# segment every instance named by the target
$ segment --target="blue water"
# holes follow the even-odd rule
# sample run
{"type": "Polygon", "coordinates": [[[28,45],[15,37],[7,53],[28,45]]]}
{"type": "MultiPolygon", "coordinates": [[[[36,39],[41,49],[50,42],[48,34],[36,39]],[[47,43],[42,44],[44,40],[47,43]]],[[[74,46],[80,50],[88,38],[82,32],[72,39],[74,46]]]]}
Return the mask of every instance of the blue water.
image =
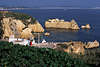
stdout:
{"type": "Polygon", "coordinates": [[[75,19],[76,21],[79,25],[80,26],[86,24],[90,24],[92,28],[93,29],[88,30],[84,30],[80,29],[79,31],[63,30],[51,30],[53,29],[49,30],[45,30],[51,33],[51,35],[47,37],[46,36],[42,37],[44,38],[48,41],[55,41],[53,42],[58,41],[58,42],[65,41],[71,41],[69,40],[78,41],[92,41],[96,40],[100,41],[100,10],[98,9],[92,10],[94,9],[71,9],[67,10],[55,9],[31,9],[29,10],[12,10],[15,12],[19,12],[28,14],[34,17],[38,20],[39,20],[39,21],[42,25],[44,28],[44,24],[47,19],[52,18],[56,18],[63,19],[67,21],[70,21],[71,19],[75,19]]]}
{"type": "Polygon", "coordinates": [[[100,7],[100,0],[94,0],[96,1],[92,0],[0,0],[0,6],[2,6],[7,7],[5,6],[10,7],[76,7],[85,8],[89,8],[90,7],[91,8],[100,7]]]}

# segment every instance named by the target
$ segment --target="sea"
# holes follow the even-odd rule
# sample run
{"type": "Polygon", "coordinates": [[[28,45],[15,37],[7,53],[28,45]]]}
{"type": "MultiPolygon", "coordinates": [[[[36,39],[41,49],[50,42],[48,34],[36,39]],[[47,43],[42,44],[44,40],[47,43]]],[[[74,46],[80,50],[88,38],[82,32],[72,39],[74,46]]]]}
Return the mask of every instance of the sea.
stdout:
{"type": "Polygon", "coordinates": [[[9,11],[24,13],[36,18],[44,28],[45,30],[45,32],[49,32],[50,34],[50,36],[46,36],[42,35],[41,37],[41,40],[44,39],[48,42],[59,42],[74,41],[81,41],[85,42],[89,41],[93,41],[95,40],[100,41],[100,9],[25,9],[21,10],[11,10],[9,11]],[[64,19],[66,21],[72,21],[70,20],[75,19],[75,20],[78,24],[80,28],[82,26],[80,25],[90,24],[91,28],[90,30],[85,29],[81,29],[76,31],[75,30],[71,30],[55,29],[45,29],[45,26],[44,25],[46,20],[50,19],[54,19],[52,18],[64,19]]]}

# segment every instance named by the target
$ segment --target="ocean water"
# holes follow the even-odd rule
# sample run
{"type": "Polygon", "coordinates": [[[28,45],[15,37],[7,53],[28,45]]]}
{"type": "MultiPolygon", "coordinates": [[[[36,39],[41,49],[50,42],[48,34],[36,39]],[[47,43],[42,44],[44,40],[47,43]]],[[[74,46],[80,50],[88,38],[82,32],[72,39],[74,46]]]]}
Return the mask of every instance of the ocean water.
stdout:
{"type": "Polygon", "coordinates": [[[52,42],[57,42],[72,41],[70,40],[75,41],[92,41],[96,40],[100,41],[100,10],[98,9],[67,9],[69,10],[65,9],[67,10],[59,9],[29,9],[27,10],[12,10],[10,11],[25,13],[34,17],[41,23],[44,28],[45,28],[44,25],[44,24],[46,20],[52,18],[50,19],[55,18],[63,19],[67,21],[72,21],[70,20],[75,19],[79,26],[87,24],[90,24],[92,28],[93,29],[87,30],[85,30],[81,29],[77,31],[68,30],[56,29],[50,29],[46,30],[48,29],[44,30],[50,33],[50,36],[46,37],[48,36],[42,36],[42,40],[43,38],[47,40],[45,41],[52,42]]]}

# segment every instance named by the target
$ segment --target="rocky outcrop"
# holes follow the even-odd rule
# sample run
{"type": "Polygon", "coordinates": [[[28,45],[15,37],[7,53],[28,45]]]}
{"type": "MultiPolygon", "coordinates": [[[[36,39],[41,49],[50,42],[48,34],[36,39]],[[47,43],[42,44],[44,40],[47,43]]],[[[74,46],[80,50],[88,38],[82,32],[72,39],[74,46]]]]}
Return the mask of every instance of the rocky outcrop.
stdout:
{"type": "Polygon", "coordinates": [[[66,52],[69,53],[81,54],[84,54],[85,53],[84,44],[81,42],[70,42],[67,48],[63,50],[66,52]]]}
{"type": "Polygon", "coordinates": [[[80,29],[78,25],[75,21],[76,20],[73,20],[70,22],[62,20],[56,19],[49,19],[49,20],[45,22],[45,27],[48,28],[55,28],[68,29],[76,30],[80,29]]]}
{"type": "Polygon", "coordinates": [[[78,25],[75,20],[71,20],[70,24],[71,22],[71,29],[75,29],[73,30],[77,29],[80,29],[78,25]]]}
{"type": "Polygon", "coordinates": [[[4,31],[3,36],[3,38],[8,37],[10,37],[12,35],[18,36],[19,37],[21,31],[22,33],[22,31],[25,26],[21,20],[17,20],[13,18],[9,17],[10,18],[3,18],[1,22],[2,23],[3,33],[4,31]]]}
{"type": "Polygon", "coordinates": [[[48,36],[51,34],[48,32],[47,32],[43,35],[48,36]]]}
{"type": "Polygon", "coordinates": [[[68,42],[58,43],[57,46],[60,47],[61,51],[63,49],[65,52],[70,53],[80,54],[84,55],[85,54],[85,50],[92,48],[98,48],[99,47],[99,43],[96,39],[94,42],[86,42],[84,43],[80,41],[72,41],[68,42]],[[85,49],[86,48],[88,49],[85,49]]]}
{"type": "MultiPolygon", "coordinates": [[[[3,39],[7,37],[8,39],[11,35],[15,35],[13,36],[20,38],[18,37],[23,38],[27,38],[28,39],[31,35],[34,39],[34,35],[32,35],[32,32],[44,32],[44,30],[40,23],[36,21],[37,22],[32,22],[32,19],[31,18],[27,19],[22,19],[24,20],[17,19],[14,17],[8,17],[4,16],[0,18],[0,26],[3,28],[0,28],[0,31],[2,31],[1,35],[3,36],[0,36],[0,38],[4,38],[3,39]]],[[[19,17],[22,18],[24,17],[19,17]]],[[[6,16],[6,13],[5,14],[6,16]]]]}
{"type": "Polygon", "coordinates": [[[44,32],[44,30],[40,23],[37,21],[36,20],[35,24],[30,24],[29,23],[28,28],[32,29],[33,32],[44,32]]]}
{"type": "Polygon", "coordinates": [[[21,36],[19,37],[26,39],[28,39],[32,37],[33,39],[34,37],[31,32],[33,31],[29,28],[25,28],[21,33],[21,36]]]}
{"type": "Polygon", "coordinates": [[[90,24],[86,24],[84,27],[82,24],[81,28],[84,29],[90,29],[90,27],[91,29],[90,24]]]}
{"type": "Polygon", "coordinates": [[[87,48],[94,48],[99,47],[99,43],[96,39],[94,42],[88,42],[86,46],[84,47],[87,48]]]}

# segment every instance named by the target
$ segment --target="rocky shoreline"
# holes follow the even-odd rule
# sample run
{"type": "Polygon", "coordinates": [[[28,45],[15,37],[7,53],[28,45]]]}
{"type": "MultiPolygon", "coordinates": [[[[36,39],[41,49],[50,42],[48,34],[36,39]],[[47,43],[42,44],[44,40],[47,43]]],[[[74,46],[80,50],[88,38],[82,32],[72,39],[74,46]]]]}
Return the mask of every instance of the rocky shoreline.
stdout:
{"type": "Polygon", "coordinates": [[[11,12],[5,11],[1,11],[0,14],[1,15],[0,18],[0,23],[1,29],[0,27],[1,34],[0,38],[2,39],[3,37],[3,39],[8,38],[12,35],[13,35],[18,38],[22,38],[29,39],[30,37],[34,38],[34,34],[33,36],[32,32],[44,32],[44,29],[40,23],[35,19],[30,16],[24,14],[11,12]]]}
{"type": "Polygon", "coordinates": [[[76,41],[64,42],[55,42],[57,43],[51,42],[41,43],[37,44],[33,44],[32,46],[40,48],[49,48],[58,50],[63,51],[69,53],[71,53],[76,54],[81,55],[79,54],[84,55],[86,50],[89,49],[93,48],[91,49],[95,48],[99,48],[99,42],[95,40],[94,42],[86,42],[88,43],[84,42],[86,43],[80,41],[76,41]]]}
{"type": "MultiPolygon", "coordinates": [[[[30,16],[18,13],[16,13],[5,11],[3,12],[2,10],[0,13],[1,14],[0,18],[0,22],[1,28],[0,27],[1,34],[0,38],[3,39],[9,38],[12,34],[13,35],[17,38],[28,39],[31,37],[33,40],[35,37],[35,35],[31,33],[35,33],[39,32],[38,33],[42,32],[42,34],[45,30],[39,22],[35,19],[30,16]],[[24,20],[23,18],[24,16],[24,20]]],[[[94,42],[90,42],[84,43],[80,41],[65,42],[61,43],[43,43],[39,44],[39,46],[37,45],[35,46],[40,47],[38,46],[43,47],[43,46],[48,48],[50,48],[48,47],[53,48],[55,48],[53,49],[60,47],[58,46],[62,47],[63,45],[64,49],[63,47],[62,50],[69,53],[84,54],[85,50],[86,49],[95,48],[99,47],[99,42],[95,40],[94,42]],[[50,47],[50,44],[52,46],[50,47]]],[[[80,29],[78,25],[74,19],[69,22],[70,21],[66,21],[57,19],[49,19],[49,20],[45,22],[45,27],[48,28],[53,28],[57,29],[55,28],[64,29],[78,30],[80,29]]],[[[84,29],[86,28],[89,29],[91,28],[89,24],[85,25],[87,26],[81,26],[81,28],[85,28],[84,29]]],[[[50,34],[51,33],[47,32],[43,35],[49,36],[50,34]]],[[[34,44],[33,45],[34,47],[34,44]]]]}
{"type": "Polygon", "coordinates": [[[79,41],[77,41],[65,42],[61,44],[59,44],[59,45],[64,47],[64,51],[68,53],[82,54],[84,55],[86,49],[96,48],[100,48],[98,47],[100,46],[98,41],[96,40],[93,42],[84,42],[86,43],[79,41]]]}

